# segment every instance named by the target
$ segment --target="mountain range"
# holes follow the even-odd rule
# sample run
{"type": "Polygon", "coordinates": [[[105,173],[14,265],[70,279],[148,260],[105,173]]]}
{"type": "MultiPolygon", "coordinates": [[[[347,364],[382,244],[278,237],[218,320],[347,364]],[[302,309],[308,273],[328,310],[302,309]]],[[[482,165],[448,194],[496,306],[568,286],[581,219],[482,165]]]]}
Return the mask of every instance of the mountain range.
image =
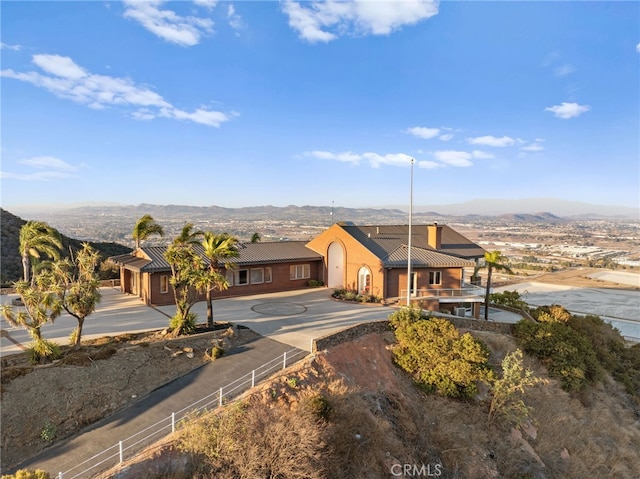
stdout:
{"type": "MultiPolygon", "coordinates": [[[[40,213],[51,214],[113,214],[131,216],[140,216],[140,214],[157,214],[183,212],[193,219],[203,216],[214,217],[233,215],[243,218],[250,216],[271,219],[275,213],[281,219],[291,218],[300,219],[301,214],[332,216],[337,221],[349,218],[357,220],[361,217],[378,217],[382,216],[401,219],[406,216],[409,209],[408,204],[355,208],[303,205],[274,206],[270,205],[232,208],[217,206],[161,205],[144,204],[131,205],[92,202],[83,204],[33,205],[14,206],[10,209],[16,214],[30,218],[40,213]]],[[[573,219],[602,217],[640,220],[640,207],[633,207],[597,204],[551,198],[503,199],[483,198],[453,204],[437,205],[413,205],[413,213],[423,216],[466,216],[471,215],[488,216],[511,215],[540,215],[543,211],[556,217],[573,219]]]]}

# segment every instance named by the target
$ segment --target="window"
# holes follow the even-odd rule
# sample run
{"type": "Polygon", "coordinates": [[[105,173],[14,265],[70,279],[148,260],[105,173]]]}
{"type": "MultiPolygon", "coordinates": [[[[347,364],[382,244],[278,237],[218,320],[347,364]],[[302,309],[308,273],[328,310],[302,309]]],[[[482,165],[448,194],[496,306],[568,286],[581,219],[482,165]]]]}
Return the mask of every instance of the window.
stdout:
{"type": "Polygon", "coordinates": [[[168,293],[169,287],[169,279],[167,275],[163,275],[161,276],[160,277],[160,293],[168,293]]]}
{"type": "Polygon", "coordinates": [[[264,273],[264,281],[267,283],[271,283],[272,281],[272,268],[270,267],[266,267],[264,273]]]}
{"type": "Polygon", "coordinates": [[[236,271],[235,284],[238,285],[247,285],[249,282],[249,277],[247,268],[242,270],[240,270],[236,271]]]}
{"type": "Polygon", "coordinates": [[[432,285],[441,285],[441,272],[439,271],[430,271],[429,274],[429,284],[432,285]]]}
{"type": "Polygon", "coordinates": [[[230,287],[234,285],[234,272],[231,270],[227,270],[225,275],[228,286],[230,287]]]}
{"type": "Polygon", "coordinates": [[[358,276],[358,291],[361,293],[368,294],[371,290],[371,277],[369,269],[365,265],[359,269],[358,276]]]}
{"type": "Polygon", "coordinates": [[[302,264],[298,265],[290,265],[290,279],[293,280],[302,279],[306,279],[310,278],[310,264],[302,264]]]}
{"type": "Polygon", "coordinates": [[[250,270],[250,280],[251,284],[259,284],[264,282],[264,269],[262,268],[255,268],[250,270]]]}

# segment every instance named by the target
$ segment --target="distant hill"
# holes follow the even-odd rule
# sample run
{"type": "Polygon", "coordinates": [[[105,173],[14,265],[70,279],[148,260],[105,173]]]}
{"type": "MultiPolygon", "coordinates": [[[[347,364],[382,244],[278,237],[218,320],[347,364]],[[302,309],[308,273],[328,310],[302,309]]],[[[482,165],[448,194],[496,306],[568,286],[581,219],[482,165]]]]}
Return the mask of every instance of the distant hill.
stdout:
{"type": "Polygon", "coordinates": [[[497,217],[509,221],[518,222],[537,223],[565,223],[569,221],[569,219],[561,218],[551,213],[547,212],[541,212],[543,213],[527,214],[506,214],[500,215],[497,217]]]}
{"type": "MultiPolygon", "coordinates": [[[[640,219],[640,208],[594,204],[550,198],[530,198],[517,200],[505,199],[477,199],[455,204],[439,205],[414,205],[414,212],[419,213],[429,211],[436,212],[442,215],[464,216],[469,215],[491,216],[511,214],[536,214],[541,211],[550,212],[556,216],[566,218],[599,218],[597,217],[640,219]]],[[[400,206],[395,205],[388,208],[397,208],[405,211],[409,208],[404,205],[400,206]]]]}
{"type": "MultiPolygon", "coordinates": [[[[19,235],[21,227],[27,222],[19,217],[12,214],[4,209],[0,208],[0,228],[1,232],[0,243],[0,284],[6,285],[22,278],[22,265],[19,253],[19,235]]],[[[100,254],[103,259],[112,256],[129,253],[131,248],[115,243],[93,242],[89,242],[100,254]]],[[[63,246],[62,256],[68,256],[69,248],[76,250],[81,248],[83,242],[61,234],[63,246]]]]}
{"type": "MultiPolygon", "coordinates": [[[[305,218],[314,221],[323,221],[328,224],[339,221],[351,221],[362,224],[376,222],[390,223],[407,221],[408,205],[404,204],[390,206],[355,208],[306,205],[302,206],[290,205],[282,207],[270,205],[232,208],[218,206],[160,205],[142,203],[137,205],[128,205],[109,203],[95,203],[86,205],[24,206],[11,208],[18,213],[30,218],[51,217],[65,215],[82,216],[115,215],[125,218],[138,218],[147,213],[158,218],[177,217],[181,215],[191,221],[215,218],[245,220],[289,220],[304,221],[305,218]]],[[[529,198],[527,199],[477,199],[455,204],[437,205],[414,205],[413,209],[414,217],[419,220],[431,221],[449,217],[494,217],[502,215],[530,215],[539,216],[541,211],[553,216],[547,219],[554,221],[558,218],[573,219],[615,218],[640,220],[640,208],[594,204],[550,198],[529,198]]]]}

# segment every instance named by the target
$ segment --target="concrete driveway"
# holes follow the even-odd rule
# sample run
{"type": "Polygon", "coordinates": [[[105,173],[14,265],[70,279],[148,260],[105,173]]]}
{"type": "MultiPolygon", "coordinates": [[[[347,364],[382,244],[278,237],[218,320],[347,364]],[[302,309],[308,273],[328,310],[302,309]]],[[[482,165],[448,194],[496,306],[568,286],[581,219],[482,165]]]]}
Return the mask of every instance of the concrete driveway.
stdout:
{"type": "MultiPolygon", "coordinates": [[[[331,301],[331,290],[323,288],[214,300],[214,321],[227,321],[246,326],[262,335],[303,350],[310,351],[312,339],[320,337],[360,322],[384,319],[392,312],[392,308],[377,305],[372,306],[331,301]]],[[[164,328],[168,326],[169,319],[175,312],[175,306],[163,306],[156,309],[146,306],[136,297],[120,293],[117,288],[101,288],[102,300],[95,312],[86,320],[82,337],[86,339],[97,337],[164,328]]],[[[45,325],[42,330],[44,337],[60,344],[66,344],[71,333],[77,324],[73,317],[64,314],[52,324],[45,325]]],[[[0,322],[1,328],[7,331],[12,339],[26,346],[31,341],[25,329],[10,327],[3,318],[0,322]]],[[[21,349],[7,338],[3,336],[0,340],[0,357],[17,352],[21,349]]],[[[206,302],[195,304],[193,311],[198,314],[198,322],[206,322],[206,302]]],[[[3,303],[10,303],[18,295],[3,295],[0,299],[3,303]]]]}
{"type": "MultiPolygon", "coordinates": [[[[259,334],[303,350],[310,351],[312,340],[332,333],[358,323],[386,319],[394,308],[378,305],[366,305],[333,301],[330,296],[333,289],[319,288],[214,300],[213,305],[214,321],[228,321],[248,327],[259,334]]],[[[206,322],[206,302],[199,302],[192,309],[198,316],[200,322],[206,322]]],[[[164,306],[157,308],[171,317],[175,312],[175,306],[164,306]]]]}
{"type": "MultiPolygon", "coordinates": [[[[162,328],[168,326],[168,318],[160,312],[146,306],[136,297],[120,293],[118,288],[108,287],[101,288],[102,299],[94,313],[86,319],[83,329],[83,338],[87,339],[129,332],[135,332],[162,328]]],[[[71,333],[77,325],[77,320],[64,312],[54,323],[49,323],[42,327],[42,332],[44,337],[59,344],[67,344],[71,333]]],[[[32,341],[26,330],[22,328],[12,328],[5,320],[0,319],[0,328],[8,333],[12,339],[26,346],[32,341]]],[[[20,348],[3,335],[0,341],[0,357],[20,351],[20,348]]],[[[11,294],[0,296],[0,303],[8,304],[19,295],[11,294]]]]}

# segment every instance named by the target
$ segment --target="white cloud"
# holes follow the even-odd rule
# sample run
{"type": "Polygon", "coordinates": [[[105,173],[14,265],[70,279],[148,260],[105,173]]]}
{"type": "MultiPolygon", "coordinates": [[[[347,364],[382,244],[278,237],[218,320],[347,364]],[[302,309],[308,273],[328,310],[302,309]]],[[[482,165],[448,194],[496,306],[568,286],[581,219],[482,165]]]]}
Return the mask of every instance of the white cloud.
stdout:
{"type": "Polygon", "coordinates": [[[49,156],[36,157],[19,160],[18,163],[32,168],[38,171],[27,173],[20,173],[0,172],[0,178],[20,180],[21,181],[47,181],[57,179],[62,179],[75,176],[74,172],[80,168],[80,166],[75,166],[57,158],[49,156]]]}
{"type": "Polygon", "coordinates": [[[639,42],[636,46],[636,51],[640,53],[640,44],[639,42]]]}
{"type": "Polygon", "coordinates": [[[426,139],[430,139],[438,136],[441,130],[438,128],[416,127],[412,127],[407,130],[407,133],[419,138],[426,139]]]}
{"type": "Polygon", "coordinates": [[[72,171],[77,169],[77,167],[73,166],[66,162],[57,158],[49,156],[43,156],[39,157],[35,157],[27,159],[20,160],[19,163],[33,167],[39,169],[47,168],[66,171],[72,171]]]}
{"type": "Polygon", "coordinates": [[[362,155],[365,159],[369,160],[371,167],[377,168],[383,165],[399,166],[410,165],[413,158],[410,156],[403,153],[390,154],[382,155],[376,153],[368,152],[362,155]]]}
{"type": "Polygon", "coordinates": [[[544,147],[537,142],[536,142],[529,145],[524,146],[520,148],[521,150],[531,152],[535,152],[544,150],[544,147]]]}
{"type": "Polygon", "coordinates": [[[87,75],[86,71],[73,62],[72,58],[55,55],[38,54],[33,56],[32,62],[46,72],[59,77],[75,80],[86,77],[87,75]]]}
{"type": "Polygon", "coordinates": [[[479,150],[473,150],[471,154],[473,158],[478,159],[491,159],[495,157],[495,155],[479,150]]]}
{"type": "Polygon", "coordinates": [[[442,141],[447,141],[451,140],[454,136],[453,134],[442,134],[444,135],[440,135],[439,138],[442,141]]]}
{"type": "MultiPolygon", "coordinates": [[[[202,18],[191,16],[180,16],[171,10],[160,8],[164,0],[148,0],[144,1],[124,0],[125,9],[124,16],[136,21],[153,34],[169,42],[184,46],[192,46],[198,44],[202,36],[213,32],[213,21],[207,18],[202,18]]],[[[212,1],[196,0],[196,4],[212,8],[216,3],[212,1]]]]}
{"type": "Polygon", "coordinates": [[[193,0],[194,4],[210,9],[212,9],[216,6],[217,2],[217,0],[193,0]]]}
{"type": "Polygon", "coordinates": [[[563,119],[568,119],[572,118],[577,117],[591,109],[590,105],[580,105],[577,103],[572,103],[564,102],[559,105],[554,106],[545,108],[545,111],[549,111],[553,112],[556,117],[563,119]]]}
{"type": "Polygon", "coordinates": [[[400,2],[361,0],[356,0],[347,2],[330,0],[322,2],[314,1],[303,4],[288,0],[283,3],[283,11],[289,18],[289,26],[297,31],[300,38],[312,43],[319,42],[329,42],[344,34],[361,35],[387,35],[406,25],[412,25],[436,15],[438,11],[438,3],[434,0],[405,0],[400,2]]]}
{"type": "Polygon", "coordinates": [[[0,42],[0,49],[6,49],[11,50],[18,51],[22,49],[22,46],[20,45],[11,45],[4,43],[0,42]]]}
{"type": "Polygon", "coordinates": [[[556,76],[565,76],[570,74],[574,72],[575,70],[573,66],[569,64],[565,64],[555,67],[554,72],[556,76]]]}
{"type": "Polygon", "coordinates": [[[229,5],[227,11],[227,18],[230,26],[236,31],[242,29],[243,25],[241,17],[237,14],[233,5],[229,5]]]}
{"type": "Polygon", "coordinates": [[[463,151],[447,150],[442,151],[436,151],[434,154],[435,159],[442,163],[450,166],[461,167],[468,167],[473,165],[472,161],[471,163],[472,154],[463,151]]]}
{"type": "Polygon", "coordinates": [[[515,144],[516,140],[507,136],[504,136],[500,138],[492,136],[481,136],[483,137],[467,138],[467,141],[472,144],[489,146],[494,147],[502,147],[511,146],[515,144]]]}
{"type": "Polygon", "coordinates": [[[47,74],[36,72],[19,73],[10,69],[0,71],[0,76],[24,81],[45,89],[58,96],[97,109],[115,106],[134,110],[131,114],[134,118],[148,120],[158,116],[189,121],[215,127],[237,115],[207,109],[202,107],[191,113],[176,108],[157,93],[145,86],[137,85],[130,79],[93,74],[80,67],[70,58],[57,55],[35,55],[32,61],[47,74]]]}
{"type": "MultiPolygon", "coordinates": [[[[412,157],[406,154],[402,153],[387,154],[383,155],[373,152],[367,152],[360,154],[349,151],[340,153],[333,153],[328,151],[316,150],[306,152],[302,155],[309,157],[325,160],[330,160],[349,163],[356,165],[364,161],[368,162],[371,167],[378,168],[383,165],[398,166],[407,166],[411,164],[412,157]]],[[[417,166],[424,168],[432,168],[439,165],[432,162],[424,161],[417,161],[417,166]]]]}

